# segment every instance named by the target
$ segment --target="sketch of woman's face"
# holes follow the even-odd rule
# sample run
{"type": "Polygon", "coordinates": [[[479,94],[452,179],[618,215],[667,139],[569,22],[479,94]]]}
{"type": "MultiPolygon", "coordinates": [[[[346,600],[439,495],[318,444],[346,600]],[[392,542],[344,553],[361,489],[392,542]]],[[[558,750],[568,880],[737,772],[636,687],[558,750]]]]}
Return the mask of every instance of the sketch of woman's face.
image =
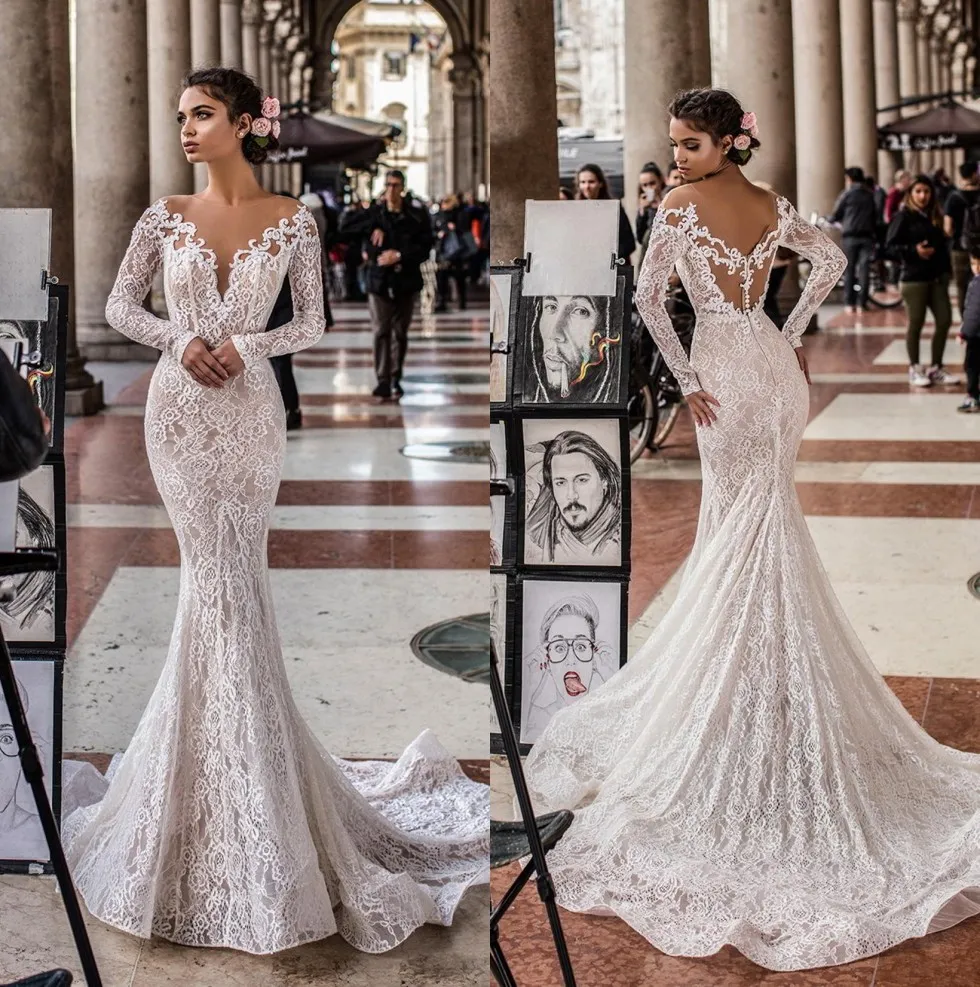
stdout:
{"type": "Polygon", "coordinates": [[[585,695],[591,687],[594,670],[594,636],[589,623],[584,617],[576,614],[563,614],[555,619],[548,631],[547,640],[548,670],[558,691],[571,698],[585,695]]]}
{"type": "Polygon", "coordinates": [[[578,378],[591,353],[592,337],[598,326],[599,314],[593,300],[587,296],[544,296],[542,303],[542,309],[538,327],[542,342],[543,357],[548,389],[567,395],[569,384],[578,378]]]}
{"type": "Polygon", "coordinates": [[[11,724],[6,722],[9,718],[6,706],[0,704],[0,814],[10,809],[17,789],[21,774],[21,766],[17,751],[17,745],[11,724]]]}

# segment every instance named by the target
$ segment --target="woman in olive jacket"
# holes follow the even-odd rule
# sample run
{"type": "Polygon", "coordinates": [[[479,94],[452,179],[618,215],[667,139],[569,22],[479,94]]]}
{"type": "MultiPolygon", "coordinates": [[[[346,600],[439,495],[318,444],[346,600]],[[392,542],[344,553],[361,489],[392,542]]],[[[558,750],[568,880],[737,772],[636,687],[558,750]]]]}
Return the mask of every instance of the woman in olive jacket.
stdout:
{"type": "Polygon", "coordinates": [[[952,317],[949,289],[951,266],[948,242],[943,229],[943,221],[932,181],[926,175],[918,175],[905,193],[902,207],[894,216],[887,231],[885,251],[901,263],[900,288],[908,320],[906,339],[909,362],[909,382],[915,386],[949,385],[959,383],[959,379],[943,368],[943,355],[952,317]],[[927,371],[919,361],[920,339],[927,308],[932,311],[935,320],[931,365],[927,371]]]}

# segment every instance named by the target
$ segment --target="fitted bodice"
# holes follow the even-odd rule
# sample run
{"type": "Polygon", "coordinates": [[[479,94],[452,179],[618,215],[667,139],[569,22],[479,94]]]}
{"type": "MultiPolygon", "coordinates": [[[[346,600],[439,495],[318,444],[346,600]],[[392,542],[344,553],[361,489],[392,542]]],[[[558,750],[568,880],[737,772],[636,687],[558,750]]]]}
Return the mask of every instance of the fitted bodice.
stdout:
{"type": "Polygon", "coordinates": [[[312,213],[302,204],[293,215],[280,220],[234,253],[228,271],[228,282],[223,295],[219,288],[218,257],[200,234],[195,223],[170,210],[163,197],[147,208],[137,223],[106,307],[107,322],[120,332],[179,360],[187,344],[197,336],[211,347],[231,338],[247,366],[257,360],[299,350],[314,343],[324,328],[321,244],[312,213]],[[266,333],[266,324],[288,271],[295,317],[285,325],[266,333]],[[141,305],[154,276],[162,266],[169,320],[159,319],[141,305]]]}

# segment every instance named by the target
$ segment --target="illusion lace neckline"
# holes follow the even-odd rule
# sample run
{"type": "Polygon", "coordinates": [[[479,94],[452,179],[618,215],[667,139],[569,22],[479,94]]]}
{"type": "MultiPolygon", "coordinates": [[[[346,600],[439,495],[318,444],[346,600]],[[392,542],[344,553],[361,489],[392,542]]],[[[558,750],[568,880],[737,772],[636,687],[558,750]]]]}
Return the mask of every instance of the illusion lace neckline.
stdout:
{"type": "Polygon", "coordinates": [[[223,292],[221,288],[218,256],[215,250],[207,244],[207,238],[200,234],[199,227],[193,220],[185,219],[182,214],[171,210],[165,199],[160,199],[160,205],[167,217],[175,223],[175,237],[184,232],[184,246],[171,248],[174,253],[189,251],[205,258],[212,273],[212,287],[221,305],[225,305],[233,293],[235,285],[235,272],[244,258],[253,255],[277,256],[270,253],[273,242],[281,242],[282,236],[289,232],[291,226],[299,229],[299,221],[308,209],[302,202],[292,216],[282,218],[275,224],[265,227],[259,235],[248,240],[247,246],[235,250],[229,263],[223,292]]]}

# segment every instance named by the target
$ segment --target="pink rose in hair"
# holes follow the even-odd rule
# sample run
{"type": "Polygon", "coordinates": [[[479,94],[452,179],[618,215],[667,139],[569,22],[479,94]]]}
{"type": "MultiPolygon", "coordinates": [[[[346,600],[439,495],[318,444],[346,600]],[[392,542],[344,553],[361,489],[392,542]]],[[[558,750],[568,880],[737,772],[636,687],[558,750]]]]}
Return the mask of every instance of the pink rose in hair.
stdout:
{"type": "Polygon", "coordinates": [[[251,127],[251,133],[256,136],[261,137],[265,137],[269,135],[272,129],[272,126],[269,120],[263,117],[259,117],[254,120],[251,127]]]}
{"type": "Polygon", "coordinates": [[[751,132],[757,128],[757,120],[754,112],[747,112],[742,116],[740,125],[742,130],[751,132]]]}
{"type": "Polygon", "coordinates": [[[749,150],[751,142],[749,136],[745,134],[739,134],[734,141],[734,146],[737,150],[742,151],[749,150]]]}
{"type": "Polygon", "coordinates": [[[272,121],[272,136],[277,139],[280,137],[281,129],[281,123],[277,120],[272,121]]]}
{"type": "Polygon", "coordinates": [[[270,96],[263,101],[261,112],[263,117],[271,119],[280,116],[280,103],[277,98],[270,96]]]}

